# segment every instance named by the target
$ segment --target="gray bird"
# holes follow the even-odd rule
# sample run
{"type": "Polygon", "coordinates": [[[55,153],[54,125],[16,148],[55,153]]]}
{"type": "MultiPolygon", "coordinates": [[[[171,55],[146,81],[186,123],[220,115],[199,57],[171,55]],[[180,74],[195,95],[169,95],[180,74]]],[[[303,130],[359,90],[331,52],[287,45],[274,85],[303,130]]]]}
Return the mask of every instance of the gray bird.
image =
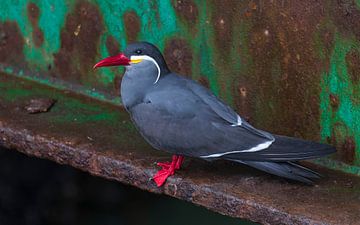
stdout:
{"type": "Polygon", "coordinates": [[[275,175],[309,184],[312,184],[314,179],[320,178],[319,174],[298,164],[296,161],[315,158],[334,153],[335,149],[329,145],[283,136],[271,134],[255,128],[238,115],[234,110],[204,87],[195,81],[179,75],[170,71],[160,51],[152,44],[145,42],[129,44],[124,53],[106,58],[97,63],[93,68],[108,66],[125,65],[126,69],[121,85],[121,96],[123,105],[130,114],[133,122],[141,134],[152,147],[159,150],[164,150],[173,154],[173,162],[158,163],[162,168],[153,178],[159,187],[181,166],[184,156],[195,157],[210,161],[222,159],[238,162],[275,175]]]}

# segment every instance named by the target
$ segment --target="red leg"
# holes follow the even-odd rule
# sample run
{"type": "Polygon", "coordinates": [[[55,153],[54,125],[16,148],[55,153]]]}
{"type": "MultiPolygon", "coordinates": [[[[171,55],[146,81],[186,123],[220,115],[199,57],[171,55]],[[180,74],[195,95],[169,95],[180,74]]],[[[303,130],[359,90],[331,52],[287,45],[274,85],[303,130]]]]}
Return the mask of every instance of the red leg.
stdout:
{"type": "Polygon", "coordinates": [[[154,176],[153,178],[156,183],[158,187],[162,186],[165,182],[167,178],[175,173],[175,170],[180,169],[180,167],[184,159],[184,157],[182,156],[173,155],[172,158],[172,162],[157,163],[158,167],[159,166],[163,168],[157,172],[154,176]]]}
{"type": "Polygon", "coordinates": [[[176,161],[175,169],[180,169],[181,166],[184,160],[184,156],[178,156],[177,163],[176,161]]]}

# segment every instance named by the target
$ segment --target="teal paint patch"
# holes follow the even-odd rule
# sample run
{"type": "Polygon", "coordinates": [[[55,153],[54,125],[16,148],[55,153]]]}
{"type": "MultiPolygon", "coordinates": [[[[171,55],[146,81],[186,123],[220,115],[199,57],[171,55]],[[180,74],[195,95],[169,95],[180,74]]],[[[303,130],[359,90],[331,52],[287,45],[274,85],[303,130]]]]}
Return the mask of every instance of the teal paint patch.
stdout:
{"type": "Polygon", "coordinates": [[[356,7],[357,6],[360,10],[360,0],[355,0],[356,7]]]}
{"type": "Polygon", "coordinates": [[[60,30],[64,23],[66,14],[71,3],[58,0],[50,1],[45,0],[41,1],[36,1],[20,0],[16,1],[8,0],[3,0],[0,6],[1,11],[0,16],[1,21],[9,20],[16,21],[18,24],[25,41],[24,52],[25,58],[29,65],[37,71],[45,70],[49,64],[53,65],[53,54],[59,50],[60,44],[60,30]],[[33,27],[28,17],[27,6],[31,2],[35,3],[40,12],[39,26],[44,35],[44,44],[39,48],[35,47],[34,41],[32,37],[33,27]]]}
{"type": "MultiPolygon", "coordinates": [[[[67,12],[73,7],[73,2],[57,0],[46,1],[44,0],[35,2],[35,3],[39,8],[40,11],[39,26],[44,35],[44,41],[43,45],[39,48],[33,47],[29,47],[25,48],[25,52],[26,58],[28,62],[34,64],[44,70],[49,66],[47,65],[53,65],[53,54],[59,51],[60,47],[60,35],[61,29],[64,25],[67,12]]],[[[33,44],[30,46],[34,46],[33,44]]]]}
{"type": "Polygon", "coordinates": [[[214,42],[213,38],[214,34],[212,25],[210,25],[208,20],[211,16],[211,12],[207,3],[203,1],[198,0],[196,3],[198,7],[199,11],[199,23],[197,27],[199,31],[198,36],[195,41],[197,45],[194,50],[195,54],[199,56],[200,60],[193,65],[193,71],[198,71],[208,79],[210,88],[215,95],[219,96],[219,87],[217,77],[217,72],[215,66],[213,62],[214,58],[214,51],[212,47],[214,42]],[[195,68],[200,67],[200,71],[195,68]]]}
{"type": "Polygon", "coordinates": [[[105,111],[94,104],[86,104],[76,99],[68,99],[60,98],[57,103],[63,105],[61,106],[67,109],[66,114],[56,113],[59,110],[63,110],[56,107],[52,109],[56,115],[51,120],[57,123],[62,123],[72,121],[75,123],[89,123],[102,121],[106,122],[110,124],[113,123],[117,123],[120,121],[118,117],[118,113],[114,111],[105,111]],[[79,110],[81,110],[82,114],[79,114],[79,110]]]}
{"type": "MultiPolygon", "coordinates": [[[[253,76],[249,72],[253,66],[252,62],[252,58],[249,49],[250,44],[250,40],[249,36],[251,25],[250,21],[244,19],[238,26],[234,26],[233,37],[235,43],[237,43],[235,47],[231,48],[230,57],[229,63],[232,63],[226,67],[232,68],[233,73],[228,74],[227,92],[227,101],[234,106],[234,100],[233,96],[238,96],[233,92],[239,92],[237,85],[233,83],[238,81],[236,80],[241,77],[248,77],[253,76]]],[[[224,70],[228,70],[225,67],[224,70]]]]}
{"type": "Polygon", "coordinates": [[[354,84],[351,79],[348,70],[346,62],[346,56],[349,51],[353,49],[360,51],[359,43],[355,39],[351,39],[343,37],[339,34],[336,34],[334,47],[330,61],[330,68],[329,73],[325,72],[321,84],[322,89],[320,94],[321,122],[321,136],[323,140],[331,137],[335,137],[337,143],[343,143],[346,137],[353,137],[356,144],[355,153],[355,165],[359,165],[360,159],[360,135],[360,107],[353,103],[353,98],[359,98],[359,96],[353,96],[353,92],[358,84],[354,84]],[[338,97],[338,106],[334,107],[331,105],[330,94],[334,95],[338,97]]]}
{"type": "MultiPolygon", "coordinates": [[[[99,60],[106,57],[110,55],[106,46],[106,40],[109,35],[112,35],[116,41],[120,43],[120,46],[126,46],[126,39],[125,30],[123,22],[122,17],[128,7],[127,3],[122,2],[118,1],[103,1],[99,0],[97,3],[102,14],[105,25],[105,30],[103,34],[100,38],[101,41],[100,46],[100,55],[99,60]]],[[[112,82],[119,71],[114,71],[109,68],[105,68],[101,70],[97,70],[97,76],[100,82],[104,84],[108,84],[112,82]]],[[[130,2],[129,0],[125,2],[130,2]]]]}
{"type": "Polygon", "coordinates": [[[26,26],[30,24],[27,21],[26,10],[27,0],[20,0],[16,1],[8,0],[4,0],[1,3],[0,8],[1,12],[0,15],[0,19],[2,22],[6,20],[10,20],[15,21],[17,22],[21,31],[24,36],[26,36],[26,26]]]}
{"type": "Polygon", "coordinates": [[[321,165],[328,168],[333,168],[331,169],[342,171],[346,173],[349,173],[360,176],[360,167],[356,166],[353,166],[339,161],[333,160],[326,157],[314,160],[311,161],[319,165],[321,165]]]}
{"type": "MultiPolygon", "coordinates": [[[[165,43],[170,37],[180,36],[188,40],[193,49],[193,53],[198,56],[193,62],[194,74],[200,74],[209,80],[210,87],[216,95],[219,95],[219,90],[216,70],[213,61],[213,48],[209,47],[213,45],[212,34],[213,36],[212,25],[208,23],[207,19],[210,15],[207,4],[201,1],[197,1],[196,4],[199,9],[199,18],[198,22],[195,26],[198,32],[194,35],[190,32],[189,27],[178,19],[171,1],[152,1],[151,3],[147,1],[142,2],[132,1],[106,1],[94,0],[101,12],[105,25],[105,30],[100,38],[99,53],[98,60],[105,57],[110,56],[106,44],[107,37],[112,35],[122,48],[127,45],[125,26],[123,20],[124,13],[130,10],[134,11],[139,17],[141,21],[141,28],[138,36],[140,40],[145,40],[154,43],[163,51],[165,43]]],[[[24,51],[25,59],[32,72],[25,70],[24,74],[17,74],[15,75],[25,76],[36,81],[61,88],[71,88],[65,83],[57,82],[49,77],[46,72],[48,68],[54,67],[54,54],[59,53],[61,42],[61,33],[67,16],[74,8],[76,1],[62,1],[58,0],[52,1],[45,0],[41,1],[37,0],[31,1],[25,0],[21,0],[14,2],[10,0],[4,0],[0,8],[1,12],[0,17],[0,21],[11,20],[17,22],[25,42],[24,51]],[[31,2],[39,8],[39,15],[38,26],[44,36],[44,42],[40,47],[36,47],[32,38],[33,27],[28,17],[27,5],[31,2]]],[[[106,68],[101,70],[97,70],[95,74],[96,80],[90,81],[100,83],[106,87],[112,85],[117,74],[123,73],[123,68],[106,68]]],[[[88,94],[97,98],[104,99],[104,95],[91,90],[91,84],[84,83],[85,87],[75,91],[88,94]]],[[[8,67],[6,72],[11,73],[17,73],[16,69],[13,71],[8,67]]],[[[231,96],[230,92],[226,95],[231,96]]]]}
{"type": "Polygon", "coordinates": [[[16,89],[7,89],[7,90],[3,92],[3,94],[2,98],[3,98],[10,102],[13,102],[19,99],[24,98],[30,95],[31,93],[31,91],[30,90],[16,89]]]}
{"type": "MultiPolygon", "coordinates": [[[[217,96],[220,92],[217,84],[217,78],[213,62],[213,51],[211,47],[212,43],[212,27],[207,20],[209,13],[207,9],[207,4],[202,1],[196,2],[197,6],[200,10],[199,15],[199,23],[195,26],[199,32],[193,37],[187,26],[178,19],[170,1],[154,1],[150,3],[146,1],[141,4],[137,2],[131,1],[120,2],[116,1],[97,1],[105,22],[106,29],[101,39],[100,51],[101,55],[100,59],[108,56],[109,54],[105,44],[108,35],[112,35],[119,43],[123,47],[127,45],[125,25],[122,19],[124,14],[129,11],[133,11],[141,18],[141,28],[138,36],[140,40],[147,41],[156,44],[163,52],[166,40],[172,37],[183,37],[187,40],[191,40],[190,43],[193,48],[194,55],[198,55],[199,61],[195,59],[192,65],[194,74],[201,74],[207,77],[210,83],[210,87],[217,96]]],[[[100,81],[106,84],[112,82],[118,70],[105,69],[98,71],[100,81]]]]}
{"type": "MultiPolygon", "coordinates": [[[[169,1],[156,1],[152,2],[153,6],[151,6],[149,2],[145,1],[141,3],[133,1],[126,1],[122,2],[118,1],[96,1],[102,13],[106,27],[106,29],[101,39],[100,51],[101,55],[100,59],[109,56],[109,53],[105,43],[106,43],[107,36],[111,35],[119,42],[122,47],[127,45],[125,25],[123,19],[123,15],[128,11],[133,11],[141,18],[141,24],[139,36],[139,40],[151,42],[157,45],[160,49],[164,49],[164,41],[166,38],[179,31],[176,17],[173,9],[169,1]],[[158,24],[153,21],[157,21],[157,12],[159,12],[160,19],[158,24]],[[150,8],[155,6],[158,8],[150,10],[150,8]]],[[[99,81],[105,84],[112,83],[116,75],[121,70],[115,70],[105,69],[103,70],[98,70],[99,76],[99,81]]]]}

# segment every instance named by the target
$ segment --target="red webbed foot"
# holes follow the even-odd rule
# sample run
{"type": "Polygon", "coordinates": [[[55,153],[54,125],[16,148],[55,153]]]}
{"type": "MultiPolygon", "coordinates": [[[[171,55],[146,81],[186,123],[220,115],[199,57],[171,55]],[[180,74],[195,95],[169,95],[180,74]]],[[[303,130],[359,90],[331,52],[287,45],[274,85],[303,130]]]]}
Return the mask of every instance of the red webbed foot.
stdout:
{"type": "Polygon", "coordinates": [[[184,159],[184,157],[182,156],[173,155],[172,160],[172,162],[161,162],[156,164],[161,167],[163,168],[157,172],[154,176],[153,179],[157,185],[158,187],[162,186],[165,182],[167,178],[175,173],[175,170],[180,169],[182,163],[184,159]]]}

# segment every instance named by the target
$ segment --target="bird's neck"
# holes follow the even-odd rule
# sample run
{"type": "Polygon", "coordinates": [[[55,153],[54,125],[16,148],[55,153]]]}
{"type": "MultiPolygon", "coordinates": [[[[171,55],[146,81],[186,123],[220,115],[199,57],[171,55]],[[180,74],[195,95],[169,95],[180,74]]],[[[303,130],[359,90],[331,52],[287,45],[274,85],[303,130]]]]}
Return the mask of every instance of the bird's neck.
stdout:
{"type": "Polygon", "coordinates": [[[155,82],[157,78],[158,71],[156,67],[152,65],[147,66],[131,66],[127,67],[121,83],[121,96],[122,102],[126,109],[129,109],[137,104],[142,103],[145,96],[149,89],[153,88],[155,82]]]}

